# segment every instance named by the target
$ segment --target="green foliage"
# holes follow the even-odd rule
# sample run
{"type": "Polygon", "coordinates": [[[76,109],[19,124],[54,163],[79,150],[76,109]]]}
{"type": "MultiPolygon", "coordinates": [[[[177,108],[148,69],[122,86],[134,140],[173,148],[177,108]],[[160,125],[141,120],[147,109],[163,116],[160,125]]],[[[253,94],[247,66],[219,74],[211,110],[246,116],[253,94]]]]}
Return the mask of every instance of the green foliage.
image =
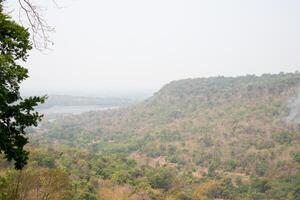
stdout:
{"type": "Polygon", "coordinates": [[[295,187],[293,194],[294,199],[298,200],[299,198],[300,200],[300,186],[299,185],[295,187]]]}
{"type": "Polygon", "coordinates": [[[264,193],[271,188],[267,180],[265,179],[255,179],[251,186],[251,189],[256,191],[260,193],[264,193]]]}
{"type": "Polygon", "coordinates": [[[86,192],[82,193],[78,196],[80,197],[75,198],[75,200],[97,200],[97,196],[96,195],[89,192],[86,192]]]}
{"type": "Polygon", "coordinates": [[[53,168],[55,168],[55,159],[56,159],[54,155],[49,152],[41,150],[39,151],[35,151],[31,152],[31,156],[30,158],[32,162],[33,165],[36,165],[40,167],[53,168]]]}
{"type": "Polygon", "coordinates": [[[293,156],[294,161],[300,163],[300,151],[296,152],[293,152],[292,154],[292,158],[293,156]]]}
{"type": "Polygon", "coordinates": [[[273,135],[275,141],[281,144],[283,144],[287,143],[288,144],[292,142],[290,141],[292,141],[294,137],[294,133],[285,131],[286,132],[283,132],[277,133],[273,135]]]}
{"type": "Polygon", "coordinates": [[[167,160],[172,163],[174,163],[178,165],[185,165],[186,163],[183,159],[175,155],[173,156],[167,157],[167,160]]]}
{"type": "MultiPolygon", "coordinates": [[[[20,83],[28,77],[28,70],[18,64],[18,61],[26,61],[28,51],[32,48],[29,39],[29,34],[27,30],[10,19],[7,15],[3,13],[2,8],[0,8],[0,153],[4,153],[7,160],[11,161],[14,160],[16,169],[22,169],[26,164],[28,157],[28,152],[24,151],[24,146],[28,143],[28,139],[25,136],[26,133],[25,128],[31,126],[37,126],[37,121],[41,120],[41,115],[34,111],[34,106],[45,101],[45,97],[30,97],[25,99],[21,98],[19,90],[20,88],[20,83]]],[[[0,1],[0,7],[2,7],[2,1],[0,1]]]]}
{"type": "Polygon", "coordinates": [[[187,194],[183,192],[179,193],[176,197],[176,200],[193,200],[193,197],[189,194],[187,194]]]}
{"type": "Polygon", "coordinates": [[[228,166],[228,170],[231,171],[235,170],[237,166],[237,161],[235,160],[229,160],[227,164],[228,166]]]}
{"type": "Polygon", "coordinates": [[[266,173],[268,169],[268,167],[266,163],[264,162],[257,162],[256,165],[255,170],[256,174],[260,176],[264,176],[266,173]]]}
{"type": "Polygon", "coordinates": [[[171,188],[175,178],[174,171],[173,173],[172,169],[171,169],[163,167],[161,168],[159,168],[151,172],[147,175],[149,179],[151,186],[153,186],[155,188],[167,190],[171,188]]]}

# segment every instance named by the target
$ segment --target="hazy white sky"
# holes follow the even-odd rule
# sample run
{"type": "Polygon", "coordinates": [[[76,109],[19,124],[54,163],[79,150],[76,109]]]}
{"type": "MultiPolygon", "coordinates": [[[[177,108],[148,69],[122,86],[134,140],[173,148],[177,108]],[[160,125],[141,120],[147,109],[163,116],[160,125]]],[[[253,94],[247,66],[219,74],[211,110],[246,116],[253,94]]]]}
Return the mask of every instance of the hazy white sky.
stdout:
{"type": "MultiPolygon", "coordinates": [[[[62,8],[56,9],[50,6],[45,15],[50,24],[55,27],[56,33],[52,34],[52,39],[55,43],[51,51],[41,52],[33,51],[26,65],[30,70],[30,77],[24,84],[25,90],[34,90],[52,93],[59,91],[74,91],[125,90],[158,89],[164,84],[173,80],[194,77],[204,77],[221,75],[230,76],[267,73],[292,72],[300,69],[300,0],[150,0],[85,0],[63,1],[57,1],[62,8]]],[[[41,6],[45,0],[39,1],[41,6]]]]}

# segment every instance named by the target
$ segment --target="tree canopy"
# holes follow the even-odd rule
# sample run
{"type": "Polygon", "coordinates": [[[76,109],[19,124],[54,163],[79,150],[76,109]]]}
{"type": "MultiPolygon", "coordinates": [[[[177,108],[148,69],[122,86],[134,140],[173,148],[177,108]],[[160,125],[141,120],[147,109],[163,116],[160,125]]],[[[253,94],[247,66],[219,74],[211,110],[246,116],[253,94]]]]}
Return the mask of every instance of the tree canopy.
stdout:
{"type": "Polygon", "coordinates": [[[29,36],[28,30],[23,27],[12,20],[8,15],[3,12],[2,5],[2,1],[0,1],[0,154],[4,153],[5,157],[8,161],[15,160],[15,169],[22,169],[26,164],[28,157],[28,152],[24,150],[24,146],[28,143],[28,139],[26,136],[26,127],[33,126],[37,126],[37,122],[43,117],[38,113],[34,111],[34,107],[39,103],[43,103],[46,97],[36,97],[22,98],[20,94],[20,83],[28,77],[28,71],[26,68],[22,67],[20,63],[24,63],[28,56],[28,52],[32,47],[29,36]]]}

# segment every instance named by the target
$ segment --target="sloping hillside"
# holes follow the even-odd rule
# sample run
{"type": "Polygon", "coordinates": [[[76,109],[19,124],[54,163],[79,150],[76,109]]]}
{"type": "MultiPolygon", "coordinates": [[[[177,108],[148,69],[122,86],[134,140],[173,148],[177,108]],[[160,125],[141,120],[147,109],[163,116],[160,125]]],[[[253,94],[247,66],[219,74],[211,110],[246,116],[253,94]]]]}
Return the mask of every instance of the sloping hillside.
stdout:
{"type": "MultiPolygon", "coordinates": [[[[224,161],[233,159],[238,160],[237,169],[245,170],[254,172],[255,164],[250,158],[255,157],[257,162],[273,165],[280,159],[280,155],[290,155],[290,146],[299,144],[299,125],[288,119],[290,103],[297,97],[300,81],[300,74],[294,74],[264,75],[260,77],[254,76],[249,76],[233,78],[220,77],[191,79],[175,81],[165,86],[152,97],[141,104],[124,109],[101,112],[92,112],[69,118],[45,125],[45,131],[49,134],[54,134],[54,138],[59,140],[65,136],[69,139],[69,133],[74,140],[65,142],[79,143],[75,145],[82,145],[94,141],[112,141],[116,143],[129,143],[134,146],[136,142],[147,141],[139,151],[149,154],[166,154],[160,149],[162,145],[174,145],[181,152],[187,148],[180,143],[184,142],[189,148],[181,154],[185,159],[200,162],[200,158],[190,159],[190,156],[198,157],[200,153],[204,163],[208,164],[209,160],[204,158],[213,156],[220,161],[224,161]],[[78,141],[83,135],[87,136],[82,143],[78,141]],[[141,139],[137,141],[129,141],[129,138],[137,138],[141,139]],[[152,140],[143,140],[150,137],[152,140]],[[264,161],[259,161],[261,156],[264,161]]],[[[287,156],[287,160],[291,157],[287,156]]]]}
{"type": "MultiPolygon", "coordinates": [[[[32,140],[42,144],[55,143],[56,145],[67,144],[79,148],[83,148],[96,153],[122,153],[135,160],[142,165],[157,166],[167,166],[178,170],[179,174],[189,173],[198,178],[209,177],[213,178],[222,177],[236,178],[246,183],[256,177],[264,177],[271,180],[275,188],[290,187],[285,185],[284,180],[291,182],[299,178],[300,126],[297,122],[297,106],[295,102],[298,97],[300,82],[300,73],[295,73],[257,76],[252,75],[234,78],[226,77],[201,78],[176,81],[169,83],[147,100],[137,105],[122,109],[88,113],[77,116],[60,118],[53,122],[45,121],[39,130],[34,130],[32,140]]],[[[269,194],[268,198],[287,195],[288,191],[283,194],[269,194]]]]}

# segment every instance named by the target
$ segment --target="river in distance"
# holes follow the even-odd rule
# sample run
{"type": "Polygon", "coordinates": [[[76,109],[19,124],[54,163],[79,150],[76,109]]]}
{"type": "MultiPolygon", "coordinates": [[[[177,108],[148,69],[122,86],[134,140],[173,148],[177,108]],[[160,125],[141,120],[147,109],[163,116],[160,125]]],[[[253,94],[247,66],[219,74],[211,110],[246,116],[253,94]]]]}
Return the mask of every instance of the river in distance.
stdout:
{"type": "Polygon", "coordinates": [[[39,112],[46,115],[53,114],[75,114],[73,115],[81,114],[87,112],[94,111],[98,111],[111,109],[115,109],[119,107],[120,106],[109,106],[93,105],[87,105],[69,106],[56,105],[48,108],[41,108],[37,110],[39,112]]]}

